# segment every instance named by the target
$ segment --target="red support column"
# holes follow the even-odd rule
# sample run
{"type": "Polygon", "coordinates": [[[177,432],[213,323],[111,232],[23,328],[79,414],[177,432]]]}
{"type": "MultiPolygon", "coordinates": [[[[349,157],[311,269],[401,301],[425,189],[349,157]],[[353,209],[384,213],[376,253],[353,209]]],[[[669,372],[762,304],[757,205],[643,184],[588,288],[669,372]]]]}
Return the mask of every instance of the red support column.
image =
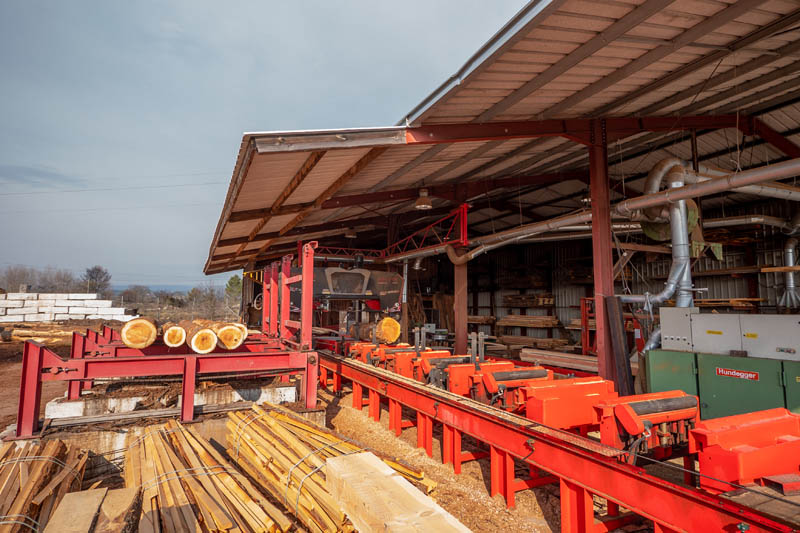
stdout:
{"type": "Polygon", "coordinates": [[[463,455],[462,454],[462,435],[460,430],[453,428],[452,451],[453,449],[453,468],[455,474],[460,474],[463,455]]]}
{"type": "Polygon", "coordinates": [[[302,247],[302,254],[299,259],[302,261],[301,272],[302,276],[301,285],[301,303],[300,307],[301,313],[300,350],[308,350],[312,348],[313,295],[314,257],[314,250],[317,246],[317,242],[313,241],[306,244],[302,247]]]}
{"type": "Polygon", "coordinates": [[[381,405],[380,400],[380,396],[377,391],[371,390],[373,389],[368,389],[368,396],[369,400],[368,409],[368,414],[370,418],[377,422],[380,422],[381,405]]]}
{"type": "Polygon", "coordinates": [[[561,530],[576,533],[584,533],[594,530],[594,525],[593,504],[591,495],[583,488],[571,482],[560,479],[561,522],[561,530]]]}
{"type": "Polygon", "coordinates": [[[262,275],[262,314],[261,329],[263,334],[268,335],[270,324],[270,306],[271,298],[270,294],[271,288],[271,266],[265,266],[262,275]]]}
{"type": "Polygon", "coordinates": [[[598,372],[601,377],[611,380],[615,380],[613,353],[611,349],[608,319],[605,303],[605,297],[614,295],[611,229],[610,189],[609,181],[605,124],[605,120],[592,120],[591,141],[589,147],[590,163],[590,178],[592,225],[593,268],[595,296],[594,306],[595,310],[598,372]]]}
{"type": "MultiPolygon", "coordinates": [[[[352,407],[357,410],[361,411],[363,407],[363,388],[361,384],[354,382],[352,384],[352,407]]],[[[339,374],[334,373],[334,381],[336,378],[339,374]]]]}
{"type": "Polygon", "coordinates": [[[400,436],[402,432],[402,406],[399,401],[389,398],[389,405],[390,427],[394,432],[396,436],[400,436]]]}
{"type": "Polygon", "coordinates": [[[446,424],[443,424],[442,435],[442,460],[443,464],[453,463],[453,436],[454,428],[446,424]]]}
{"type": "Polygon", "coordinates": [[[317,387],[319,370],[318,363],[318,354],[315,352],[306,352],[306,366],[303,378],[303,385],[305,393],[305,407],[308,409],[312,409],[316,408],[317,402],[317,387]]]}
{"type": "Polygon", "coordinates": [[[515,507],[516,479],[514,458],[509,452],[503,452],[503,478],[505,486],[504,491],[506,500],[507,508],[511,509],[515,507]]]}
{"type": "Polygon", "coordinates": [[[499,493],[505,497],[504,491],[506,486],[505,479],[505,475],[504,452],[496,447],[490,445],[490,496],[494,496],[499,493]]]}
{"type": "Polygon", "coordinates": [[[269,305],[269,321],[268,328],[265,332],[271,337],[277,337],[279,333],[278,325],[279,321],[279,262],[273,262],[270,267],[269,296],[269,302],[265,301],[264,306],[269,305]]]}
{"type": "Polygon", "coordinates": [[[432,417],[429,416],[421,412],[417,412],[417,447],[424,449],[429,457],[432,457],[432,417]]]}
{"type": "Polygon", "coordinates": [[[290,295],[290,286],[287,282],[288,278],[291,277],[291,267],[292,255],[287,255],[282,258],[281,267],[280,293],[279,330],[280,338],[289,339],[293,336],[287,324],[291,317],[290,312],[291,308],[290,295]]]}
{"type": "MultiPolygon", "coordinates": [[[[82,335],[74,331],[72,335],[71,354],[71,359],[79,359],[83,358],[85,349],[86,338],[82,335]]],[[[68,400],[75,400],[79,398],[83,385],[83,381],[73,380],[68,383],[68,400]]]]}
{"type": "Polygon", "coordinates": [[[42,346],[31,341],[27,341],[24,345],[22,362],[20,391],[16,432],[16,437],[31,437],[38,429],[41,392],[42,346]]]}
{"type": "MultiPolygon", "coordinates": [[[[342,387],[341,374],[337,373],[333,373],[333,392],[335,393],[339,393],[342,389],[342,387]]],[[[355,386],[355,383],[352,384],[355,386]]]]}
{"type": "Polygon", "coordinates": [[[196,356],[186,356],[184,360],[184,368],[182,388],[181,415],[181,421],[186,422],[193,420],[194,408],[194,397],[196,381],[196,377],[198,362],[196,356]]]}
{"type": "Polygon", "coordinates": [[[460,265],[454,265],[454,300],[453,304],[454,310],[455,335],[454,354],[461,355],[466,354],[467,348],[467,296],[468,292],[467,271],[467,263],[460,265]]]}

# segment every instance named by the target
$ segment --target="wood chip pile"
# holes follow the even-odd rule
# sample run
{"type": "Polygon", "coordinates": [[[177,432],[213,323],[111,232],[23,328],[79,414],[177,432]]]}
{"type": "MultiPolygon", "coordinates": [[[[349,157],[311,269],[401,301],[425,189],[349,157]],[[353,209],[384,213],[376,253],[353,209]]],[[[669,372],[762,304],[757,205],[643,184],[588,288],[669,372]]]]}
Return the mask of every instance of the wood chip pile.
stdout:
{"type": "Polygon", "coordinates": [[[129,448],[125,461],[124,475],[126,487],[139,487],[142,491],[142,509],[139,524],[139,532],[224,531],[270,532],[290,530],[292,522],[279,508],[269,502],[254,485],[192,428],[172,421],[163,426],[149,428],[145,434],[129,448]]]}
{"type": "MultiPolygon", "coordinates": [[[[227,444],[228,455],[237,463],[240,468],[257,481],[277,500],[284,503],[287,509],[296,515],[308,530],[315,533],[328,532],[353,531],[353,527],[340,508],[339,504],[331,497],[326,487],[325,465],[328,458],[363,451],[360,445],[340,437],[322,428],[303,421],[281,410],[255,406],[250,412],[229,412],[227,444]]],[[[434,485],[421,474],[395,462],[383,460],[409,480],[426,486],[429,492],[434,485]]]]}
{"type": "Polygon", "coordinates": [[[59,440],[50,440],[36,444],[29,442],[20,448],[13,442],[4,444],[0,450],[0,533],[31,531],[43,531],[56,507],[66,493],[80,489],[88,455],[76,447],[70,446],[59,440]]]}

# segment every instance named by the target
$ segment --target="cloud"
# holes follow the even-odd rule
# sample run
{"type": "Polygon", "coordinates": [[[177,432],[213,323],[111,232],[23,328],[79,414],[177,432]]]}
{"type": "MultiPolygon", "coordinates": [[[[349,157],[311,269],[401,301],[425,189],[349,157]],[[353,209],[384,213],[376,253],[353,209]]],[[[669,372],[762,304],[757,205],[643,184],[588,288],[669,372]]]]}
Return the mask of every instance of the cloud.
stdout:
{"type": "Polygon", "coordinates": [[[74,185],[86,183],[84,179],[71,175],[41,167],[22,165],[0,164],[0,180],[8,184],[17,184],[33,186],[66,185],[74,185]]]}

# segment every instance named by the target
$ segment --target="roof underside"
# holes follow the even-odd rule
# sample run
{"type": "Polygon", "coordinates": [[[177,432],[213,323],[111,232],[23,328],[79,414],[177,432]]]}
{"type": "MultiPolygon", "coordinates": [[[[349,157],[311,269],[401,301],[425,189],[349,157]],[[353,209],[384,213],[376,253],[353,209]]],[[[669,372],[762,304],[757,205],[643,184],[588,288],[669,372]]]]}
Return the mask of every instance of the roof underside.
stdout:
{"type": "MultiPolygon", "coordinates": [[[[531,2],[453,76],[399,123],[415,126],[599,117],[715,115],[733,113],[756,117],[791,141],[800,142],[800,2],[781,0],[661,0],[607,1],[557,0],[531,2]]],[[[561,180],[493,189],[475,197],[469,219],[471,231],[487,232],[575,210],[585,197],[588,154],[585,146],[559,136],[435,144],[405,144],[402,126],[375,129],[245,134],[204,271],[212,274],[242,267],[298,240],[337,238],[350,227],[364,233],[384,226],[379,217],[413,211],[412,200],[387,194],[364,197],[369,200],[338,208],[337,199],[372,193],[510,177],[574,171],[561,180]]],[[[640,133],[611,143],[608,148],[610,175],[618,183],[612,200],[639,192],[643,175],[656,161],[670,155],[692,160],[692,135],[689,131],[640,133]]],[[[788,155],[758,137],[744,136],[738,128],[696,130],[698,159],[726,169],[747,168],[781,160],[788,155]]],[[[747,194],[730,194],[705,203],[747,201],[747,194]]],[[[450,201],[435,197],[434,206],[444,209],[450,201]]]]}

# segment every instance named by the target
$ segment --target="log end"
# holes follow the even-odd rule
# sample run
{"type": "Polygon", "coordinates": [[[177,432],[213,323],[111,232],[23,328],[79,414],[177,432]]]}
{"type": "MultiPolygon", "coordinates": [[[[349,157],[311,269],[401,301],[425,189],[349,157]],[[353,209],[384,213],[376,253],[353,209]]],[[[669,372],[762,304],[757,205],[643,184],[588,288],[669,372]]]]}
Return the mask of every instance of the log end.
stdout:
{"type": "Polygon", "coordinates": [[[153,320],[147,318],[141,317],[129,321],[125,324],[120,332],[121,339],[127,347],[137,349],[143,349],[153,344],[157,337],[157,328],[153,320]]]}
{"type": "Polygon", "coordinates": [[[190,339],[190,346],[195,353],[204,354],[211,352],[217,346],[217,337],[213,330],[207,328],[203,328],[196,332],[190,339]]]}
{"type": "Polygon", "coordinates": [[[165,344],[170,347],[178,347],[184,344],[186,340],[186,333],[185,329],[177,325],[170,325],[169,327],[165,327],[163,333],[163,339],[165,344]]]}
{"type": "Polygon", "coordinates": [[[231,324],[218,328],[216,332],[219,346],[226,349],[231,350],[238,348],[243,342],[245,337],[243,334],[241,329],[234,324],[231,324]]]}

